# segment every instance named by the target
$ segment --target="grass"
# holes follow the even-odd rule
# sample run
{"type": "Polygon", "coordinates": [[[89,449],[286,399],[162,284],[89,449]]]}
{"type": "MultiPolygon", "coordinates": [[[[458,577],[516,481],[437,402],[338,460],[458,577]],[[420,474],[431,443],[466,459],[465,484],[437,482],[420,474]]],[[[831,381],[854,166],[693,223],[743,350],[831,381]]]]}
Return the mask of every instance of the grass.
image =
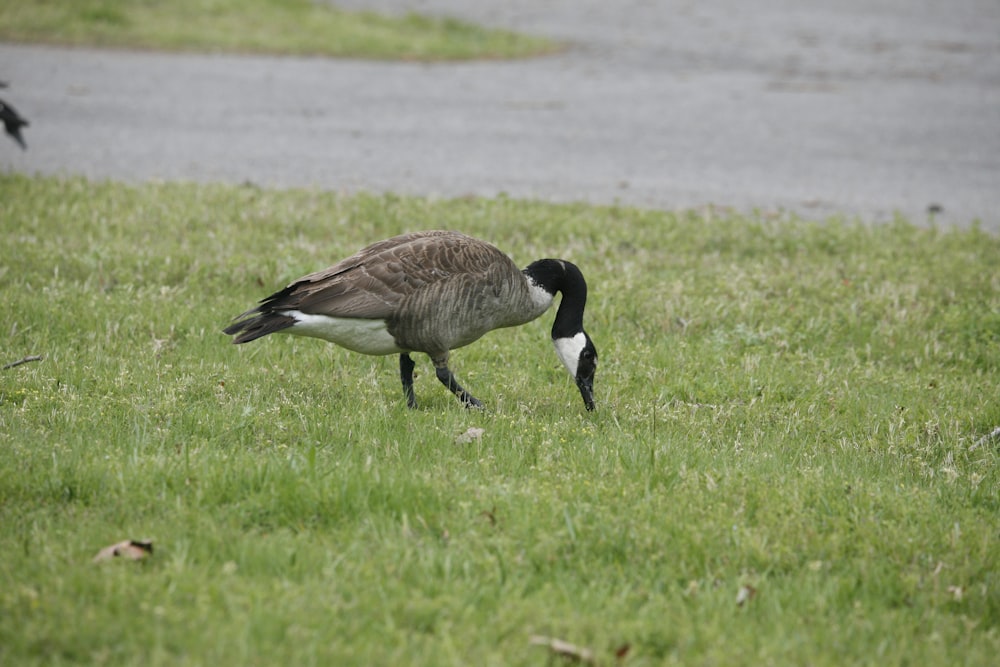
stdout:
{"type": "Polygon", "coordinates": [[[453,201],[177,184],[124,185],[4,175],[0,177],[0,285],[4,362],[39,353],[44,358],[0,373],[0,664],[283,664],[539,665],[549,660],[528,638],[540,633],[592,648],[605,666],[628,643],[627,665],[758,664],[992,664],[1000,647],[1000,495],[997,441],[976,442],[1000,424],[1000,310],[999,239],[981,231],[768,219],[715,212],[668,213],[494,199],[453,201]],[[559,255],[580,264],[591,284],[587,326],[601,353],[595,413],[587,414],[547,340],[551,314],[518,329],[495,332],[452,357],[457,376],[488,406],[485,412],[467,412],[436,382],[427,359],[418,359],[420,411],[406,411],[393,358],[365,358],[313,340],[279,336],[236,348],[219,331],[231,317],[288,281],[394,232],[434,227],[457,228],[497,242],[519,262],[559,255]],[[100,547],[129,538],[153,538],[156,553],[144,562],[91,563],[100,547]],[[474,425],[486,431],[480,440],[458,445],[456,437],[474,425]],[[736,595],[748,585],[757,595],[741,606],[736,595]]]}
{"type": "Polygon", "coordinates": [[[452,18],[431,18],[414,14],[394,18],[370,12],[349,12],[312,0],[174,0],[165,3],[146,0],[46,0],[37,2],[0,2],[0,40],[65,45],[191,51],[209,51],[416,60],[448,60],[482,58],[511,58],[533,56],[554,51],[559,46],[546,39],[485,28],[452,18]]]}

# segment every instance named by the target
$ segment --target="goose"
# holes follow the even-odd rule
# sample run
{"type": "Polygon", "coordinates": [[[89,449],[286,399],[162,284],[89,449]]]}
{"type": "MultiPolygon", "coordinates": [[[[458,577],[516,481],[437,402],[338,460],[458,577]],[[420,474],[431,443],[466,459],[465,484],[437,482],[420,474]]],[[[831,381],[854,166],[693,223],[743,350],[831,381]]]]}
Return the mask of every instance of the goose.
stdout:
{"type": "Polygon", "coordinates": [[[521,325],[540,317],[552,304],[557,291],[563,294],[550,334],[558,357],[575,381],[587,410],[594,410],[593,385],[598,357],[595,346],[582,326],[588,288],[579,267],[561,259],[540,259],[521,270],[496,246],[458,232],[434,230],[403,234],[374,243],[326,269],[304,276],[260,301],[259,305],[237,316],[224,331],[238,345],[278,332],[318,338],[366,355],[399,355],[400,376],[408,408],[418,407],[413,386],[413,351],[429,355],[437,377],[467,408],[482,408],[482,403],[460,385],[448,365],[450,350],[468,345],[494,329],[521,325]]]}
{"type": "Polygon", "coordinates": [[[14,108],[2,100],[0,100],[0,119],[3,123],[6,131],[19,145],[24,151],[26,148],[26,144],[21,134],[20,129],[29,125],[28,121],[18,114],[14,108]]]}

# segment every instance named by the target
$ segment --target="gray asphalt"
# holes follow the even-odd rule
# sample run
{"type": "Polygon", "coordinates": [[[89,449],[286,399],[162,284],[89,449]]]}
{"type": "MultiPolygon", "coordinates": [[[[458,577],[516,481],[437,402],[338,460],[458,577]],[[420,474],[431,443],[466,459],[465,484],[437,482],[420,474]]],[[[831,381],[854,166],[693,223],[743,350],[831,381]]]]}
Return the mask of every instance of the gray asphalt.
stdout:
{"type": "Polygon", "coordinates": [[[420,64],[321,59],[139,53],[0,44],[0,78],[11,83],[0,95],[31,120],[25,153],[8,141],[0,142],[0,169],[29,173],[72,174],[127,180],[250,181],[267,186],[311,186],[347,192],[370,190],[445,197],[500,194],[557,201],[578,200],[670,209],[715,205],[743,210],[792,211],[813,219],[840,214],[880,222],[900,213],[920,222],[932,204],[944,208],[937,221],[1000,229],[1000,3],[995,0],[663,0],[476,0],[343,0],[344,6],[447,14],[565,40],[571,45],[559,55],[522,61],[420,64]]]}

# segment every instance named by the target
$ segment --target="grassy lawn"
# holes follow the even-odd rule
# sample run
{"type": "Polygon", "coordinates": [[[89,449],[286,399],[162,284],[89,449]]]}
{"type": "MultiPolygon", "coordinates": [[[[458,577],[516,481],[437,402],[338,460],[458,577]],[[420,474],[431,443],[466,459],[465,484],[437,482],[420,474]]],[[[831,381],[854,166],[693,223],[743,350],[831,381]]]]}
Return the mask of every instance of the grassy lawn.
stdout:
{"type": "Polygon", "coordinates": [[[707,212],[680,214],[496,199],[449,201],[180,184],[131,186],[0,174],[1,363],[42,355],[0,374],[0,664],[423,665],[546,665],[549,657],[529,640],[537,633],[591,648],[604,666],[627,644],[626,664],[988,665],[1000,654],[1000,442],[980,439],[1000,424],[1000,240],[981,231],[770,220],[707,212]],[[277,336],[236,348],[219,332],[229,319],[285,283],[385,236],[422,228],[456,228],[496,242],[521,264],[546,255],[580,264],[592,287],[586,325],[601,354],[594,413],[587,413],[547,340],[552,313],[522,328],[499,331],[452,355],[455,372],[488,409],[468,412],[436,382],[427,358],[418,357],[420,411],[405,409],[395,359],[363,357],[314,340],[277,336]],[[101,547],[128,538],[151,538],[156,552],[141,562],[90,562],[101,547]],[[461,444],[455,438],[473,426],[485,429],[481,439],[461,444]]]}
{"type": "Polygon", "coordinates": [[[314,0],[173,0],[164,3],[147,0],[45,0],[34,2],[0,2],[0,40],[66,45],[198,51],[214,51],[391,59],[435,60],[526,57],[554,51],[559,46],[546,39],[484,28],[451,18],[429,18],[413,14],[402,17],[388,17],[369,12],[347,12],[314,0]]]}

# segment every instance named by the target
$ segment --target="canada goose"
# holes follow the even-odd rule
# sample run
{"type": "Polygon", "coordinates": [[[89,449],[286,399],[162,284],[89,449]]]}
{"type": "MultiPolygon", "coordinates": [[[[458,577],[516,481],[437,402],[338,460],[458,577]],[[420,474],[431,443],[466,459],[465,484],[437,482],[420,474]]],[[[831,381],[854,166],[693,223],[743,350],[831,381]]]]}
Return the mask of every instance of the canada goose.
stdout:
{"type": "Polygon", "coordinates": [[[6,132],[19,144],[22,149],[26,149],[26,144],[20,132],[21,127],[29,126],[28,121],[18,114],[14,108],[2,100],[0,100],[0,118],[3,122],[6,132]]]}
{"type": "Polygon", "coordinates": [[[261,301],[260,305],[236,317],[223,332],[235,336],[233,344],[245,343],[278,331],[324,339],[351,350],[370,355],[399,354],[401,379],[408,406],[416,408],[411,352],[425,352],[434,363],[437,378],[467,407],[481,407],[482,403],[461,387],[448,366],[449,351],[472,343],[491,330],[524,324],[540,316],[551,306],[556,292],[563,292],[551,333],[556,353],[577,384],[587,410],[594,410],[593,386],[598,354],[582,324],[588,289],[581,271],[572,263],[556,259],[541,259],[521,270],[496,246],[460,233],[448,231],[427,231],[400,235],[376,243],[326,269],[305,276],[261,301]]]}

